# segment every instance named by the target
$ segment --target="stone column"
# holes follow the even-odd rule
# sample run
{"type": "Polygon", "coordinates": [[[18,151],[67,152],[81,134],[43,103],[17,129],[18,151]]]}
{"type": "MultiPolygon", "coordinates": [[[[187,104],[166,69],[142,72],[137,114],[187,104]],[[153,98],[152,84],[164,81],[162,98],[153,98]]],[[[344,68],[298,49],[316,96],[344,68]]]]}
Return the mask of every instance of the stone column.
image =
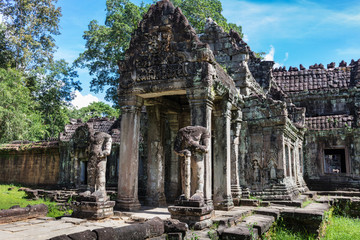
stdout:
{"type": "Polygon", "coordinates": [[[233,200],[236,206],[237,205],[238,205],[241,198],[241,191],[239,177],[239,152],[240,136],[241,126],[242,114],[241,110],[236,110],[234,111],[233,112],[232,136],[231,155],[231,191],[233,200]]]}
{"type": "MultiPolygon", "coordinates": [[[[190,107],[191,125],[194,126],[201,126],[207,128],[211,136],[211,116],[213,105],[213,100],[212,96],[207,94],[202,94],[205,92],[188,91],[187,96],[189,100],[190,107]]],[[[211,206],[213,205],[212,198],[212,175],[211,152],[211,147],[209,147],[209,150],[204,156],[205,175],[204,180],[204,199],[206,204],[211,206]]]]}
{"type": "Polygon", "coordinates": [[[160,107],[158,104],[153,106],[147,106],[148,120],[148,139],[147,146],[148,144],[147,175],[148,176],[147,183],[147,194],[146,201],[149,206],[166,206],[166,200],[164,192],[165,166],[165,161],[163,143],[163,127],[160,107]]]}
{"type": "Polygon", "coordinates": [[[140,116],[140,107],[142,104],[142,99],[132,95],[127,101],[122,104],[121,129],[120,138],[121,138],[119,162],[118,192],[116,203],[116,209],[125,210],[136,210],[140,208],[140,204],[138,198],[138,169],[139,147],[140,116]]]}
{"type": "Polygon", "coordinates": [[[178,155],[177,155],[173,149],[176,136],[179,129],[179,124],[178,115],[176,114],[168,114],[168,118],[170,130],[170,143],[171,149],[170,170],[170,179],[169,188],[170,194],[169,192],[170,199],[167,200],[173,201],[179,197],[180,193],[180,164],[178,155]]]}
{"type": "Polygon", "coordinates": [[[213,172],[214,174],[214,205],[215,209],[224,210],[228,210],[234,207],[233,202],[231,194],[231,155],[230,132],[231,112],[232,104],[229,99],[223,99],[219,105],[214,113],[215,120],[214,139],[214,160],[213,158],[214,168],[213,172]]]}

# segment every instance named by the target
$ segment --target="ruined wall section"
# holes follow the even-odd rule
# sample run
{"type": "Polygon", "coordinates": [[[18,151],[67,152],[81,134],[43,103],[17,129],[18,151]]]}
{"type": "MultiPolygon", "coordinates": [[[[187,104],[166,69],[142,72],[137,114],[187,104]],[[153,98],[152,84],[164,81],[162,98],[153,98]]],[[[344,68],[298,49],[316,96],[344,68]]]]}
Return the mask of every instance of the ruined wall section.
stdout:
{"type": "Polygon", "coordinates": [[[60,158],[58,141],[51,141],[47,142],[14,142],[9,144],[5,144],[0,147],[0,182],[6,184],[16,183],[20,184],[29,185],[54,186],[58,183],[59,177],[59,166],[60,158]]]}
{"type": "Polygon", "coordinates": [[[240,169],[241,185],[250,187],[253,195],[257,195],[263,199],[291,199],[301,192],[305,191],[307,188],[302,176],[302,170],[301,154],[298,150],[302,148],[304,129],[297,126],[288,117],[287,103],[257,96],[244,99],[243,118],[240,149],[240,169]],[[286,151],[290,151],[291,147],[292,158],[286,162],[286,151]]]}
{"type": "Polygon", "coordinates": [[[359,70],[360,60],[356,61],[353,60],[348,66],[343,60],[337,67],[334,62],[327,65],[327,69],[321,64],[316,64],[311,66],[307,69],[300,65],[300,69],[291,66],[288,71],[284,68],[274,69],[273,74],[275,82],[279,85],[286,95],[286,98],[291,100],[296,106],[306,108],[306,113],[305,126],[308,130],[305,136],[304,146],[305,178],[310,188],[314,190],[335,190],[355,188],[359,183],[359,173],[360,157],[359,159],[360,146],[357,139],[359,138],[359,93],[358,89],[359,83],[359,70]],[[336,169],[332,173],[326,165],[326,152],[337,151],[341,156],[341,162],[342,166],[340,172],[336,169]]]}
{"type": "Polygon", "coordinates": [[[108,186],[116,186],[118,173],[118,158],[120,142],[120,131],[119,120],[104,118],[94,118],[85,123],[80,120],[72,120],[70,124],[66,125],[64,132],[60,134],[60,141],[59,145],[60,151],[60,169],[59,184],[68,187],[72,186],[75,187],[81,187],[82,185],[86,186],[86,166],[89,156],[89,135],[98,132],[105,132],[111,135],[113,140],[112,143],[112,149],[111,153],[108,157],[107,164],[106,179],[108,186]]]}
{"type": "MultiPolygon", "coordinates": [[[[203,42],[208,43],[214,55],[217,62],[234,81],[241,94],[247,96],[251,94],[264,94],[264,92],[254,77],[254,75],[258,76],[262,72],[259,68],[252,72],[248,65],[251,58],[256,58],[255,54],[251,50],[249,46],[243,41],[238,33],[232,30],[228,33],[223,30],[216,22],[209,18],[205,25],[205,33],[201,35],[200,40],[203,42]]],[[[270,68],[272,67],[273,61],[272,63],[270,68]]]]}

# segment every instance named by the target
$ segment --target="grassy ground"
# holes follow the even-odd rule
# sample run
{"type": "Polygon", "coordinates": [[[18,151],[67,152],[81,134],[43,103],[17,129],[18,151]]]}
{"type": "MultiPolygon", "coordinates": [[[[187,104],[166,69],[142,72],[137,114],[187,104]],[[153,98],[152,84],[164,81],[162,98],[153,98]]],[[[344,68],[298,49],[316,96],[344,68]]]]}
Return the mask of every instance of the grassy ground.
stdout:
{"type": "Polygon", "coordinates": [[[55,202],[51,202],[47,200],[42,199],[36,200],[29,200],[25,198],[25,192],[23,191],[18,191],[19,187],[18,186],[8,185],[0,185],[0,209],[8,209],[12,206],[16,205],[20,205],[20,207],[26,207],[27,205],[46,204],[48,207],[49,211],[47,216],[52,217],[57,217],[62,216],[67,213],[71,213],[72,212],[61,211],[55,202]],[[9,188],[13,188],[12,190],[8,190],[9,188]]]}
{"type": "Polygon", "coordinates": [[[357,219],[340,216],[334,216],[330,217],[324,235],[321,239],[316,236],[303,233],[295,232],[288,229],[283,226],[278,222],[273,228],[273,229],[268,232],[263,238],[268,240],[272,239],[281,240],[314,240],[318,239],[325,240],[356,240],[360,239],[360,219],[357,219]]]}

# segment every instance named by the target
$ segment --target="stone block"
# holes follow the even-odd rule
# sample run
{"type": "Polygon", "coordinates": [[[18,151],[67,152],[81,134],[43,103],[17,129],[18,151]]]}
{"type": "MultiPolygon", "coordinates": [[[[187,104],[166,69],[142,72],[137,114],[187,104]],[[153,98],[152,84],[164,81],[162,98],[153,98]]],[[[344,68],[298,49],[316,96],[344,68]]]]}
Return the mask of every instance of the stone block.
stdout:
{"type": "Polygon", "coordinates": [[[257,214],[266,215],[274,217],[276,219],[278,219],[280,215],[280,210],[275,208],[256,208],[258,209],[254,209],[253,212],[257,214]]]}
{"type": "Polygon", "coordinates": [[[58,236],[48,239],[51,240],[71,240],[71,238],[70,238],[66,235],[65,234],[63,235],[58,236]]]}
{"type": "Polygon", "coordinates": [[[183,233],[179,232],[175,233],[168,233],[167,235],[167,239],[170,240],[182,240],[183,238],[183,233]]]}
{"type": "Polygon", "coordinates": [[[202,207],[175,206],[169,206],[168,209],[171,214],[171,218],[179,220],[188,224],[190,228],[194,228],[197,230],[203,229],[212,225],[212,221],[209,219],[214,216],[214,211],[212,206],[208,206],[206,205],[202,207]]]}
{"type": "Polygon", "coordinates": [[[37,205],[32,205],[34,206],[28,205],[27,207],[23,208],[15,207],[17,208],[2,210],[0,212],[0,223],[4,223],[23,220],[38,217],[45,217],[48,211],[48,207],[44,204],[39,204],[37,205]]]}
{"type": "Polygon", "coordinates": [[[229,228],[226,229],[222,232],[221,237],[222,240],[253,240],[258,239],[259,234],[258,233],[258,229],[249,227],[244,224],[242,224],[229,228]]]}
{"type": "Polygon", "coordinates": [[[270,228],[275,220],[276,219],[272,216],[270,216],[264,215],[255,214],[244,219],[247,226],[252,226],[252,227],[257,229],[258,230],[258,234],[261,235],[267,232],[270,228]]]}
{"type": "Polygon", "coordinates": [[[165,231],[164,228],[164,224],[162,220],[158,217],[156,217],[152,219],[143,224],[147,226],[147,237],[149,238],[158,236],[162,235],[165,231]]]}
{"type": "Polygon", "coordinates": [[[164,227],[165,233],[182,233],[183,237],[184,235],[185,237],[186,231],[188,231],[188,225],[185,223],[178,221],[180,220],[173,219],[169,219],[164,221],[164,227]]]}
{"type": "Polygon", "coordinates": [[[78,233],[75,233],[68,235],[69,238],[73,240],[97,240],[97,236],[96,233],[89,230],[81,232],[78,233]]]}
{"type": "Polygon", "coordinates": [[[113,240],[115,235],[115,231],[114,229],[110,227],[105,227],[107,228],[94,229],[93,232],[95,232],[97,236],[97,239],[100,240],[113,240]]]}
{"type": "Polygon", "coordinates": [[[72,216],[78,218],[92,219],[97,220],[113,216],[113,209],[115,205],[115,201],[90,202],[86,202],[82,201],[84,202],[76,202],[72,216]]]}
{"type": "Polygon", "coordinates": [[[144,228],[144,224],[133,224],[135,225],[123,226],[125,227],[114,228],[115,234],[113,239],[120,240],[141,240],[145,239],[147,235],[147,230],[145,226],[144,228]]]}

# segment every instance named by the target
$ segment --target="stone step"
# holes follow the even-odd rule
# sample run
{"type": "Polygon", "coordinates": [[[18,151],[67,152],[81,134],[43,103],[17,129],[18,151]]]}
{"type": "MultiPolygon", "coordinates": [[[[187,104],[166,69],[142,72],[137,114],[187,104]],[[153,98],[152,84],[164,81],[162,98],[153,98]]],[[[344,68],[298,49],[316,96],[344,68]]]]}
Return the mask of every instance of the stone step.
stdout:
{"type": "Polygon", "coordinates": [[[244,219],[244,222],[249,228],[252,227],[257,229],[260,236],[268,231],[272,225],[275,221],[275,217],[267,215],[258,214],[254,214],[254,215],[249,216],[244,219]]]}
{"type": "Polygon", "coordinates": [[[276,221],[279,218],[280,214],[280,210],[277,208],[268,207],[264,208],[266,207],[260,207],[262,208],[257,208],[252,211],[256,214],[271,216],[275,218],[276,221]]]}
{"type": "Polygon", "coordinates": [[[325,212],[329,210],[329,205],[325,203],[311,203],[304,208],[283,209],[279,215],[283,218],[283,222],[290,227],[294,228],[296,230],[306,230],[307,232],[316,234],[321,224],[324,219],[325,212]]]}
{"type": "Polygon", "coordinates": [[[303,201],[295,200],[287,200],[289,201],[283,200],[270,200],[271,204],[281,205],[286,206],[298,207],[301,208],[303,203],[303,201]]]}
{"type": "Polygon", "coordinates": [[[256,207],[260,205],[260,201],[256,199],[240,199],[240,206],[254,206],[256,207]]]}
{"type": "Polygon", "coordinates": [[[301,194],[304,195],[308,196],[308,198],[312,199],[316,199],[317,195],[317,192],[313,191],[308,191],[301,194]]]}
{"type": "Polygon", "coordinates": [[[228,211],[228,212],[225,211],[221,214],[212,219],[214,224],[216,224],[219,226],[225,226],[227,227],[232,226],[238,223],[242,219],[247,216],[251,214],[251,210],[249,209],[238,209],[234,208],[232,211],[228,211]]]}

